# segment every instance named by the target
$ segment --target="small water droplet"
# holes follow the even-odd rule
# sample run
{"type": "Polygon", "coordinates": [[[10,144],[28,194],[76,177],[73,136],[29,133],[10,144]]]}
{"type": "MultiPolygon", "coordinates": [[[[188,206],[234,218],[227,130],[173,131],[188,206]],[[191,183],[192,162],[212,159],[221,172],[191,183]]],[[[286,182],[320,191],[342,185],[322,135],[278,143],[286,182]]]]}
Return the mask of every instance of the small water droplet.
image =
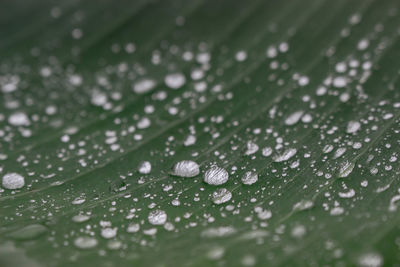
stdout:
{"type": "Polygon", "coordinates": [[[243,184],[247,185],[251,185],[258,181],[258,174],[254,172],[249,171],[247,172],[242,176],[241,180],[243,184]]]}
{"type": "Polygon", "coordinates": [[[148,79],[144,79],[135,83],[133,87],[133,91],[138,94],[144,94],[151,91],[154,87],[155,87],[156,83],[154,80],[148,79]]]}
{"type": "Polygon", "coordinates": [[[138,167],[138,172],[142,174],[149,174],[151,171],[151,167],[152,169],[151,163],[148,161],[144,161],[140,163],[138,167]]]}
{"type": "Polygon", "coordinates": [[[94,247],[97,246],[98,242],[95,238],[91,237],[79,237],[74,240],[74,245],[79,248],[84,249],[89,249],[94,247]]]}
{"type": "Polygon", "coordinates": [[[347,177],[353,170],[355,166],[355,163],[347,161],[343,163],[342,164],[339,169],[339,174],[337,175],[341,178],[347,177]]]}
{"type": "Polygon", "coordinates": [[[165,77],[164,81],[167,86],[172,89],[178,89],[184,85],[186,81],[186,80],[185,76],[181,73],[171,73],[173,74],[169,74],[165,77]]]}

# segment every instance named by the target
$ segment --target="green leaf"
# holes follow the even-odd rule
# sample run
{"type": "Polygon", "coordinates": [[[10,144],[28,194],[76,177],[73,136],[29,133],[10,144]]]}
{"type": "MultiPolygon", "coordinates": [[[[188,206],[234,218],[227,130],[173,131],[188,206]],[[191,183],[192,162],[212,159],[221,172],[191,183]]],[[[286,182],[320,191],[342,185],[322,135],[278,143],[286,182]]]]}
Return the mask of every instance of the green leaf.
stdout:
{"type": "Polygon", "coordinates": [[[400,29],[399,2],[392,0],[217,1],[183,0],[96,1],[8,0],[0,3],[0,90],[1,94],[0,119],[0,206],[0,266],[195,266],[293,266],[328,265],[391,266],[400,261],[399,250],[400,234],[398,208],[400,197],[399,135],[400,97],[399,85],[400,29]]]}

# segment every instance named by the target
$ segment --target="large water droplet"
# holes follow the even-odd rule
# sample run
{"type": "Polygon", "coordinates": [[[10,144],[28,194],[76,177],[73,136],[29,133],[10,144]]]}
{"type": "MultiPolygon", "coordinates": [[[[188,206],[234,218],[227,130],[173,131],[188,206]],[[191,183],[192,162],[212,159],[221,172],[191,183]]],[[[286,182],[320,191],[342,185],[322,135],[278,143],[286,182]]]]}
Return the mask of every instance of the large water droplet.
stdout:
{"type": "Polygon", "coordinates": [[[286,149],[283,153],[275,155],[273,158],[273,161],[276,162],[281,162],[289,160],[292,157],[297,153],[297,150],[294,148],[288,148],[290,149],[286,149]]]}
{"type": "Polygon", "coordinates": [[[200,173],[199,166],[196,162],[189,160],[184,160],[179,162],[178,162],[174,165],[173,169],[172,174],[173,175],[181,177],[194,177],[198,175],[200,173]]]}
{"type": "Polygon", "coordinates": [[[4,188],[12,190],[22,188],[25,184],[25,182],[24,177],[19,174],[15,173],[8,173],[4,175],[2,179],[2,185],[4,188]]]}
{"type": "Polygon", "coordinates": [[[165,224],[165,223],[167,219],[167,214],[162,210],[154,210],[149,213],[148,218],[149,223],[153,225],[161,225],[165,224]]]}
{"type": "Polygon", "coordinates": [[[30,124],[30,121],[28,117],[25,113],[21,112],[18,112],[11,114],[8,119],[8,121],[11,125],[16,126],[26,126],[30,124]]]}
{"type": "Polygon", "coordinates": [[[205,182],[211,185],[221,185],[227,182],[229,177],[228,172],[224,169],[217,166],[214,166],[205,172],[204,177],[204,182],[205,182]]]}

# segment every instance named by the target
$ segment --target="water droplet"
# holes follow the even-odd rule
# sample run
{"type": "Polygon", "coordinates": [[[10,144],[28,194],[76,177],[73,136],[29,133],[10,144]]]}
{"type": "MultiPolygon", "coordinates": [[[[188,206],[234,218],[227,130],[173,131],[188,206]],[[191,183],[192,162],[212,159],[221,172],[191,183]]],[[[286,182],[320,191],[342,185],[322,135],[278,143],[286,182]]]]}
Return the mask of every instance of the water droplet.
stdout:
{"type": "Polygon", "coordinates": [[[169,74],[165,77],[164,81],[167,86],[172,89],[178,89],[184,85],[186,81],[186,80],[185,76],[181,73],[171,73],[173,74],[169,74]]]}
{"type": "Polygon", "coordinates": [[[344,77],[340,76],[333,79],[333,86],[337,88],[342,88],[346,86],[347,84],[347,79],[344,77]]]}
{"type": "Polygon", "coordinates": [[[314,205],[313,201],[309,200],[302,200],[298,202],[293,206],[293,210],[296,211],[301,211],[309,209],[311,209],[314,205]]]}
{"type": "Polygon", "coordinates": [[[236,229],[231,226],[219,226],[221,227],[211,228],[205,229],[201,234],[202,237],[212,238],[219,237],[223,237],[231,235],[235,233],[236,233],[236,229]]]}
{"type": "Polygon", "coordinates": [[[30,124],[30,121],[28,117],[25,113],[21,112],[18,112],[11,114],[8,119],[9,124],[13,125],[14,126],[26,126],[30,124]]]}
{"type": "Polygon", "coordinates": [[[353,170],[355,166],[355,163],[347,161],[341,165],[339,169],[339,173],[338,176],[342,178],[347,177],[353,170]]]}
{"type": "Polygon", "coordinates": [[[167,218],[167,214],[162,210],[154,210],[149,213],[148,218],[149,223],[153,225],[162,225],[166,222],[167,218]]]}
{"type": "Polygon", "coordinates": [[[271,155],[273,151],[271,147],[266,147],[262,149],[262,155],[265,157],[267,157],[271,155]]]}
{"type": "Polygon", "coordinates": [[[204,182],[211,185],[221,185],[227,182],[229,177],[228,172],[224,169],[217,166],[212,166],[210,169],[205,172],[204,177],[204,182]]]}
{"type": "Polygon", "coordinates": [[[333,216],[337,216],[343,214],[344,210],[342,207],[333,207],[335,208],[331,209],[330,214],[333,216]]]}
{"type": "Polygon", "coordinates": [[[173,175],[181,177],[194,177],[198,175],[200,173],[199,166],[196,162],[189,160],[184,160],[179,162],[178,162],[174,165],[173,169],[172,174],[173,175]]]}
{"type": "Polygon", "coordinates": [[[285,120],[285,124],[289,126],[296,124],[300,119],[302,116],[304,112],[304,111],[299,110],[301,111],[297,111],[288,116],[285,120]]]}
{"type": "Polygon", "coordinates": [[[223,257],[224,253],[225,253],[225,249],[222,247],[214,247],[207,252],[207,257],[212,260],[217,260],[223,257]]]}
{"type": "Polygon", "coordinates": [[[353,133],[357,132],[360,128],[361,126],[360,122],[356,121],[349,121],[347,125],[347,133],[353,133]]]}
{"type": "Polygon", "coordinates": [[[132,224],[130,224],[127,228],[127,232],[130,233],[135,233],[139,231],[140,229],[140,225],[136,223],[132,224]]]}
{"type": "Polygon", "coordinates": [[[155,87],[156,83],[154,80],[148,79],[144,79],[135,83],[133,87],[133,91],[138,94],[144,94],[151,91],[154,87],[155,87]]]}
{"type": "Polygon", "coordinates": [[[344,148],[339,148],[335,151],[334,155],[334,159],[341,157],[346,151],[348,149],[344,148]]]}
{"type": "Polygon", "coordinates": [[[293,148],[288,148],[290,149],[286,149],[282,154],[278,154],[273,157],[273,161],[276,162],[281,162],[289,160],[292,157],[297,153],[297,149],[293,148]]]}
{"type": "Polygon", "coordinates": [[[25,180],[24,177],[19,174],[15,173],[8,173],[4,175],[2,179],[2,186],[7,189],[13,190],[22,188],[25,184],[25,180]]]}
{"type": "Polygon", "coordinates": [[[238,51],[235,56],[235,58],[237,61],[241,62],[247,59],[247,55],[246,51],[240,50],[242,51],[238,51]]]}
{"type": "Polygon", "coordinates": [[[357,46],[358,50],[363,50],[367,49],[369,45],[369,41],[366,39],[361,39],[358,44],[357,46]]]}
{"type": "Polygon", "coordinates": [[[249,171],[247,172],[242,176],[241,180],[243,184],[248,185],[254,184],[254,183],[258,181],[258,174],[254,172],[249,171]]]}
{"type": "Polygon", "coordinates": [[[90,216],[83,214],[79,214],[77,215],[76,215],[72,217],[72,221],[79,223],[87,221],[90,219],[90,216]]]}
{"type": "Polygon", "coordinates": [[[251,141],[249,142],[247,142],[246,146],[246,150],[244,154],[247,155],[251,155],[255,153],[259,150],[259,146],[255,143],[251,141]]]}
{"type": "Polygon", "coordinates": [[[373,252],[372,252],[362,255],[359,259],[359,265],[363,267],[379,267],[383,265],[383,259],[381,255],[377,253],[373,252]]]}
{"type": "Polygon", "coordinates": [[[89,249],[94,247],[97,246],[98,242],[95,238],[91,237],[79,237],[74,240],[74,245],[79,248],[84,249],[89,249]]]}
{"type": "Polygon", "coordinates": [[[302,238],[306,233],[306,228],[302,225],[297,225],[294,227],[293,228],[291,232],[291,235],[296,238],[302,238]]]}
{"type": "Polygon", "coordinates": [[[271,218],[272,216],[272,212],[269,210],[264,210],[260,208],[261,209],[255,209],[256,213],[257,213],[257,217],[261,220],[266,220],[271,218]]]}
{"type": "Polygon", "coordinates": [[[184,141],[184,145],[186,146],[190,146],[195,144],[196,142],[196,136],[192,135],[188,135],[184,141]]]}
{"type": "Polygon", "coordinates": [[[339,197],[344,198],[351,198],[355,196],[355,190],[353,189],[348,190],[350,191],[344,192],[340,192],[338,193],[339,197]]]}
{"type": "Polygon", "coordinates": [[[138,167],[138,172],[142,174],[149,174],[151,171],[151,167],[152,169],[151,163],[148,161],[144,161],[140,163],[138,167]]]}
{"type": "Polygon", "coordinates": [[[228,202],[232,197],[232,193],[225,188],[221,188],[216,190],[215,190],[212,195],[212,199],[213,203],[218,205],[221,204],[228,202]]]}
{"type": "Polygon", "coordinates": [[[101,236],[106,239],[114,238],[117,234],[117,230],[119,229],[116,228],[103,228],[101,231],[101,236]]]}

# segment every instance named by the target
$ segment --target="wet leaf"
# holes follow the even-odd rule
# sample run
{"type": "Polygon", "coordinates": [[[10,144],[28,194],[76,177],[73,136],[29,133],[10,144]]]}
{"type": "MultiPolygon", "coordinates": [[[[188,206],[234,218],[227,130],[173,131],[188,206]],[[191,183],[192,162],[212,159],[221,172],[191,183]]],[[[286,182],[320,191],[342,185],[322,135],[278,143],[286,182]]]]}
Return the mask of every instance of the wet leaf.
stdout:
{"type": "Polygon", "coordinates": [[[293,266],[328,265],[391,266],[398,262],[400,236],[398,208],[400,196],[399,166],[400,98],[399,84],[400,28],[399,2],[390,0],[227,1],[178,0],[168,1],[100,1],[7,0],[0,3],[0,175],[1,181],[0,266],[198,266],[293,266]]]}

